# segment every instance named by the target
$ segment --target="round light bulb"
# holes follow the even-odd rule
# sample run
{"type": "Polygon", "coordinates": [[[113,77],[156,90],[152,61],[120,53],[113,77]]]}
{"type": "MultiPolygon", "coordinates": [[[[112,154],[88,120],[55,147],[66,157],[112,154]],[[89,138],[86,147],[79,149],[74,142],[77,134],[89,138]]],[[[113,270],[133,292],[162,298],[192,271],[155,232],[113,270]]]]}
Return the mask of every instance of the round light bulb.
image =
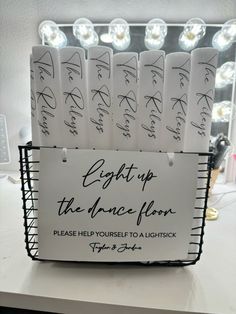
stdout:
{"type": "Polygon", "coordinates": [[[221,67],[217,69],[216,76],[215,88],[222,88],[234,82],[235,74],[235,62],[225,62],[221,67]]]}
{"type": "Polygon", "coordinates": [[[117,19],[112,20],[110,24],[109,25],[109,35],[112,41],[112,44],[115,49],[120,51],[124,50],[128,48],[130,44],[130,38],[129,25],[124,19],[120,18],[115,18],[117,19]]]}
{"type": "Polygon", "coordinates": [[[232,46],[232,42],[230,38],[225,36],[224,35],[223,33],[220,29],[213,37],[212,42],[212,46],[216,49],[220,51],[225,51],[231,47],[232,46]]]}
{"type": "Polygon", "coordinates": [[[54,38],[51,38],[51,39],[47,41],[50,47],[51,46],[57,48],[62,48],[66,46],[67,44],[67,38],[65,34],[63,34],[65,33],[59,30],[56,34],[57,35],[52,37],[54,38]]]}
{"type": "Polygon", "coordinates": [[[191,35],[193,38],[198,37],[198,39],[203,38],[206,32],[206,25],[204,21],[202,19],[198,18],[193,18],[189,20],[188,20],[185,26],[184,27],[184,32],[189,39],[190,39],[191,35]]]}
{"type": "Polygon", "coordinates": [[[191,33],[192,35],[191,36],[187,34],[187,36],[183,31],[180,35],[179,40],[179,45],[183,50],[188,51],[189,51],[195,48],[197,45],[199,41],[199,40],[195,34],[191,33]]]}
{"type": "Polygon", "coordinates": [[[231,101],[225,100],[223,101],[218,103],[214,103],[213,105],[212,116],[212,121],[215,122],[226,122],[230,121],[231,109],[232,105],[231,101]]]}
{"type": "Polygon", "coordinates": [[[167,26],[165,22],[161,19],[153,19],[146,24],[145,35],[145,40],[144,40],[146,48],[150,50],[156,49],[160,49],[163,45],[167,34],[167,26]]]}
{"type": "Polygon", "coordinates": [[[198,18],[193,18],[188,21],[187,22],[182,33],[180,35],[179,40],[179,44],[182,49],[186,51],[190,51],[196,47],[200,39],[204,37],[206,30],[206,25],[204,21],[202,19],[198,18]]]}
{"type": "Polygon", "coordinates": [[[228,37],[231,41],[235,41],[236,39],[236,19],[233,19],[228,21],[223,25],[222,30],[222,32],[227,39],[228,37]]]}
{"type": "Polygon", "coordinates": [[[223,64],[220,68],[222,77],[226,80],[227,84],[232,84],[234,80],[235,74],[235,62],[227,62],[223,64]]]}
{"type": "Polygon", "coordinates": [[[88,48],[97,46],[99,41],[99,38],[96,32],[94,31],[88,36],[90,37],[84,37],[80,39],[80,43],[82,47],[88,49],[88,48]]]}
{"type": "Polygon", "coordinates": [[[233,42],[236,41],[236,19],[234,19],[227,21],[222,27],[222,29],[216,33],[213,37],[212,42],[213,47],[219,50],[220,51],[224,51],[228,49],[232,46],[233,42]]]}
{"type": "Polygon", "coordinates": [[[56,34],[59,30],[59,29],[56,23],[52,21],[48,20],[41,22],[38,29],[40,38],[43,39],[47,40],[56,36],[56,34]]]}
{"type": "Polygon", "coordinates": [[[94,30],[94,27],[92,23],[89,19],[85,18],[80,18],[76,20],[73,25],[73,33],[76,38],[80,40],[81,39],[85,39],[89,38],[90,34],[91,36],[94,30]]]}
{"type": "Polygon", "coordinates": [[[227,84],[223,78],[222,79],[220,68],[216,70],[215,86],[215,88],[224,88],[227,84]]]}
{"type": "Polygon", "coordinates": [[[48,21],[43,21],[39,26],[39,34],[41,38],[42,39],[50,46],[57,48],[61,48],[66,46],[67,44],[67,40],[66,36],[59,28],[55,22],[46,20],[48,21]]]}
{"type": "Polygon", "coordinates": [[[109,33],[104,33],[100,35],[100,40],[105,43],[112,43],[112,39],[109,33]]]}
{"type": "Polygon", "coordinates": [[[73,25],[73,33],[75,37],[79,40],[82,47],[87,48],[95,46],[97,46],[99,39],[97,34],[94,29],[94,27],[92,23],[89,19],[85,18],[80,18],[76,20],[73,25]]]}

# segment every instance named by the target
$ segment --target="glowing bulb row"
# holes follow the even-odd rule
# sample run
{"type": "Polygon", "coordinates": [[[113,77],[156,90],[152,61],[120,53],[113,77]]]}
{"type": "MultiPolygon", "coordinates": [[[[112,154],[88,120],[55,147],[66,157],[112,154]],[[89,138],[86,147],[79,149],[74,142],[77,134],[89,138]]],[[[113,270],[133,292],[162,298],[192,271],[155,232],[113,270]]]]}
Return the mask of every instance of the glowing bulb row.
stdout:
{"type": "MultiPolygon", "coordinates": [[[[101,40],[106,43],[112,43],[112,45],[115,49],[120,51],[125,50],[129,47],[131,41],[130,36],[129,24],[123,18],[116,18],[109,25],[107,34],[101,34],[101,40]]],[[[206,25],[202,19],[198,18],[193,18],[188,21],[179,37],[179,44],[182,49],[186,51],[189,51],[195,48],[206,33],[206,25]]],[[[155,18],[148,22],[145,29],[145,37],[144,41],[146,48],[150,50],[159,49],[163,47],[167,33],[167,25],[163,20],[155,18]]],[[[98,45],[99,37],[92,22],[86,18],[78,18],[73,25],[73,35],[79,40],[82,47],[87,48],[98,45]]],[[[53,21],[43,21],[39,27],[39,32],[40,36],[48,45],[59,48],[63,47],[67,45],[67,40],[65,35],[53,21]]],[[[225,23],[220,31],[217,32],[214,36],[212,42],[212,46],[220,51],[228,50],[236,39],[236,18],[225,23]]]]}
{"type": "MultiPolygon", "coordinates": [[[[101,40],[107,43],[112,43],[112,45],[116,50],[121,51],[126,50],[129,46],[131,41],[130,36],[129,24],[125,20],[121,18],[117,18],[112,21],[109,25],[107,34],[101,34],[101,40]]],[[[163,20],[159,19],[153,19],[147,24],[145,32],[145,44],[148,49],[159,49],[163,46],[165,38],[167,34],[167,25],[163,20]]],[[[82,47],[86,48],[98,45],[98,36],[93,27],[92,22],[84,18],[79,18],[73,25],[73,33],[75,37],[79,40],[82,47]]]]}

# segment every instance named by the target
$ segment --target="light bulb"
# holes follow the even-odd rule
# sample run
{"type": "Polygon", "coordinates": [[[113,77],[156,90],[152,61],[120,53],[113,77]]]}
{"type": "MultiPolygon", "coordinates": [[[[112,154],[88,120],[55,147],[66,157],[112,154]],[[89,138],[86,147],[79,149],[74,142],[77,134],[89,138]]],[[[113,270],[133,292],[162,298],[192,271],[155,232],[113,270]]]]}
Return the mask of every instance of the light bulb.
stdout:
{"type": "Polygon", "coordinates": [[[87,49],[87,48],[97,46],[98,44],[99,39],[97,34],[94,29],[94,27],[92,23],[89,19],[85,18],[80,18],[76,20],[73,25],[73,33],[76,38],[80,41],[81,46],[87,49]]]}
{"type": "Polygon", "coordinates": [[[153,19],[146,24],[145,35],[145,45],[147,49],[151,50],[155,49],[159,49],[163,46],[167,32],[167,26],[165,22],[163,20],[159,19],[153,19]]]}
{"type": "Polygon", "coordinates": [[[56,23],[52,21],[48,20],[41,22],[38,29],[40,38],[43,39],[45,36],[46,38],[47,39],[53,37],[54,37],[59,30],[59,29],[56,23]]]}
{"type": "Polygon", "coordinates": [[[212,42],[212,46],[218,50],[220,51],[224,51],[228,49],[232,46],[232,43],[230,39],[224,36],[223,32],[220,29],[213,37],[212,42]]]}
{"type": "Polygon", "coordinates": [[[104,33],[100,35],[100,40],[105,43],[112,43],[112,39],[110,34],[108,33],[104,33]]]}
{"type": "Polygon", "coordinates": [[[129,26],[127,22],[123,19],[121,18],[117,18],[113,20],[112,21],[109,25],[109,34],[112,41],[112,44],[115,49],[120,51],[124,50],[128,48],[130,44],[130,37],[129,26]]]}
{"type": "Polygon", "coordinates": [[[57,48],[61,48],[66,46],[67,44],[67,40],[66,36],[59,28],[55,22],[46,20],[48,21],[43,21],[39,26],[39,34],[41,38],[42,39],[50,46],[57,48]]]}
{"type": "Polygon", "coordinates": [[[196,47],[200,39],[204,37],[206,30],[206,25],[204,21],[202,19],[198,18],[193,18],[188,21],[187,22],[182,33],[180,35],[179,40],[179,44],[182,49],[186,51],[190,51],[196,47]]]}
{"type": "Polygon", "coordinates": [[[231,101],[224,100],[224,101],[218,103],[214,103],[213,105],[212,116],[212,121],[215,122],[226,122],[230,121],[231,109],[232,105],[231,101]]]}
{"type": "Polygon", "coordinates": [[[60,31],[58,31],[56,36],[52,39],[54,40],[50,40],[49,45],[54,47],[57,48],[62,48],[66,46],[67,44],[67,38],[64,32],[60,31]]]}
{"type": "Polygon", "coordinates": [[[213,37],[212,42],[213,47],[219,50],[220,51],[224,51],[230,48],[235,40],[236,40],[236,19],[234,19],[227,22],[223,25],[221,30],[216,33],[213,37]]]}
{"type": "Polygon", "coordinates": [[[227,21],[222,28],[222,32],[226,38],[230,38],[231,41],[235,41],[236,39],[236,19],[232,19],[232,20],[227,21]]]}
{"type": "Polygon", "coordinates": [[[235,74],[235,62],[225,62],[221,67],[217,69],[216,74],[215,88],[222,88],[234,82],[235,74]]]}

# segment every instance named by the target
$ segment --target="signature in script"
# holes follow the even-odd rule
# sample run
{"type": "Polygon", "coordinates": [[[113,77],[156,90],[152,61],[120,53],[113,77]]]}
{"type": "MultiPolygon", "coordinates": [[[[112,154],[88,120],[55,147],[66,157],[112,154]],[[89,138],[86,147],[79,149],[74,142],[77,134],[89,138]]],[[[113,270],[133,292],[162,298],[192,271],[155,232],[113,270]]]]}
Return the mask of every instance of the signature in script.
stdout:
{"type": "Polygon", "coordinates": [[[129,244],[125,243],[121,244],[116,244],[108,245],[105,243],[96,242],[93,242],[89,243],[89,245],[90,249],[91,247],[93,253],[100,253],[106,251],[114,251],[119,253],[130,252],[138,251],[142,250],[142,247],[137,245],[138,244],[129,244]]]}

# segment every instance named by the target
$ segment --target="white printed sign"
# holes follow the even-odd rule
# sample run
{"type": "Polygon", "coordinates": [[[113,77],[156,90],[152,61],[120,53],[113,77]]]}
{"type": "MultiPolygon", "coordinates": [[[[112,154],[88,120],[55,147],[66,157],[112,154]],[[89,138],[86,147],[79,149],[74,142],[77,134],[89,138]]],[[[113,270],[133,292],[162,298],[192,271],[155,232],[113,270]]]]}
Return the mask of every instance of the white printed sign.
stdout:
{"type": "Polygon", "coordinates": [[[39,218],[38,226],[39,238],[39,259],[86,261],[124,261],[173,260],[186,258],[189,245],[196,191],[197,177],[198,155],[194,154],[175,154],[173,166],[169,166],[169,161],[166,153],[156,153],[117,151],[81,150],[69,149],[67,153],[67,162],[62,162],[62,150],[55,148],[41,148],[40,155],[39,218]]]}

